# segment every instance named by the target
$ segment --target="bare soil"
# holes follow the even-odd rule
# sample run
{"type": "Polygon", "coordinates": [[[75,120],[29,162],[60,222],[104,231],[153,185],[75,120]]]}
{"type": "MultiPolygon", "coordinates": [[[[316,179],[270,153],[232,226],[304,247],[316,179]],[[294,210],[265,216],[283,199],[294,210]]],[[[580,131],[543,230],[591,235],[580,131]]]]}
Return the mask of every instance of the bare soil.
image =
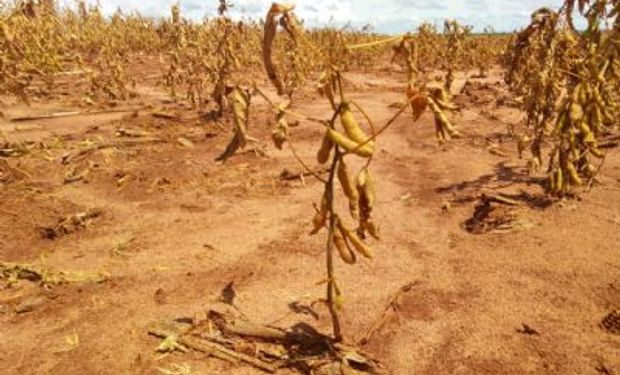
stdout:
{"type": "MultiPolygon", "coordinates": [[[[85,108],[69,93],[58,99],[35,102],[29,107],[2,98],[0,129],[6,140],[30,142],[30,150],[23,156],[0,159],[0,262],[43,263],[54,270],[106,273],[109,279],[101,283],[75,283],[45,288],[25,280],[0,290],[0,371],[4,374],[156,374],[174,364],[188,364],[194,373],[259,374],[253,367],[236,367],[200,355],[176,353],[162,358],[155,350],[160,341],[148,335],[145,327],[153,321],[203,315],[230,282],[234,284],[236,308],[253,321],[285,328],[303,322],[328,335],[331,321],[326,306],[316,302],[324,295],[325,233],[309,237],[313,206],[320,199],[322,184],[311,179],[282,181],[280,173],[303,171],[289,150],[278,151],[270,143],[272,113],[264,100],[253,98],[250,134],[260,141],[223,164],[214,161],[230,140],[231,118],[215,123],[168,99],[151,78],[136,89],[143,95],[118,107],[142,108],[136,111],[14,123],[8,120],[14,116],[85,108]],[[48,231],[72,216],[95,208],[102,214],[51,236],[48,231]],[[42,295],[30,312],[15,312],[22,302],[42,295]],[[76,156],[79,151],[104,141],[112,146],[76,156]],[[153,117],[154,110],[178,114],[175,120],[153,117]],[[159,143],[130,143],[155,138],[159,143]]],[[[426,113],[415,125],[407,113],[380,139],[373,169],[378,185],[377,221],[381,224],[383,241],[372,243],[377,258],[350,267],[338,261],[336,273],[345,297],[342,322],[347,343],[359,343],[381,316],[385,317],[363,348],[394,374],[620,374],[620,336],[600,323],[620,305],[620,151],[610,148],[603,170],[592,190],[562,201],[545,197],[541,175],[528,176],[525,159],[519,159],[509,127],[518,127],[522,114],[510,105],[510,98],[497,70],[488,79],[459,79],[455,100],[463,109],[452,117],[464,137],[443,145],[436,144],[432,114],[426,113]],[[520,204],[488,222],[474,234],[466,229],[483,193],[503,194],[520,204]],[[409,283],[413,286],[388,307],[392,295],[409,283]]],[[[383,124],[397,111],[392,104],[403,100],[404,77],[400,72],[349,73],[351,97],[364,107],[376,124],[383,124]]],[[[291,130],[294,149],[313,168],[322,133],[319,126],[303,121],[291,130]]],[[[294,111],[322,118],[330,116],[326,102],[310,89],[296,96],[294,111]]]]}

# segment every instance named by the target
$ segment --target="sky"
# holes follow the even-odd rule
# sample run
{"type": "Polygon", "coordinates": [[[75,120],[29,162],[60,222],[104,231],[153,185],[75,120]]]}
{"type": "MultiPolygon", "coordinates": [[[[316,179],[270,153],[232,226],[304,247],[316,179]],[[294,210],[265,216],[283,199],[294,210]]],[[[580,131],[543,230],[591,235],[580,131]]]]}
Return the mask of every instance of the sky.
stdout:
{"type": "MultiPolygon", "coordinates": [[[[481,31],[488,26],[499,32],[510,32],[524,27],[528,24],[531,13],[541,7],[545,6],[558,10],[564,0],[394,0],[390,1],[372,0],[299,0],[294,2],[297,6],[296,13],[309,26],[320,26],[324,25],[341,26],[348,24],[354,27],[370,25],[378,32],[395,34],[410,31],[425,21],[441,25],[446,18],[456,19],[463,24],[474,26],[474,31],[481,31]]],[[[119,7],[126,12],[137,10],[145,16],[163,17],[169,15],[171,6],[178,0],[98,0],[105,14],[111,14],[119,7]]],[[[264,17],[273,0],[229,0],[234,6],[230,12],[231,17],[237,19],[246,17],[256,19],[264,17]]],[[[196,20],[214,16],[218,5],[218,0],[179,0],[183,16],[196,20]]],[[[64,0],[64,3],[71,3],[71,0],[64,0]]]]}

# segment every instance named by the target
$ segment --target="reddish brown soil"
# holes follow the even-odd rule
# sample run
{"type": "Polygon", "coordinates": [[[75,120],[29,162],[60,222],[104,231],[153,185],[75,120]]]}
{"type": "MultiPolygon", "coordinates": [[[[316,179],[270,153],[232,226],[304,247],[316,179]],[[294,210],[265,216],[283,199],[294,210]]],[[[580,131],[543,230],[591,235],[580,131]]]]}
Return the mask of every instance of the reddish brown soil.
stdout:
{"type": "MultiPolygon", "coordinates": [[[[85,116],[18,123],[0,120],[0,129],[9,140],[36,141],[35,148],[28,155],[0,160],[0,261],[40,262],[61,270],[109,273],[110,279],[104,283],[56,286],[47,291],[27,281],[0,290],[0,371],[4,374],[159,374],[158,369],[187,363],[195,373],[255,374],[252,367],[234,367],[202,356],[174,354],[161,359],[154,351],[159,340],[149,337],[145,328],[151,321],[204,314],[229,282],[235,282],[237,308],[254,321],[288,327],[303,321],[325,333],[330,333],[329,313],[317,303],[311,315],[291,306],[309,305],[323,296],[325,233],[310,238],[312,204],[320,199],[321,185],[308,177],[304,183],[279,179],[282,170],[302,171],[289,150],[280,151],[271,146],[269,125],[272,115],[263,99],[254,98],[250,131],[262,143],[222,164],[213,161],[230,139],[230,118],[218,126],[177,105],[164,101],[165,95],[149,83],[137,89],[144,94],[127,105],[150,105],[134,115],[127,113],[85,116]],[[100,150],[63,166],[62,155],[82,148],[84,140],[124,140],[116,135],[118,128],[140,130],[165,141],[161,144],[100,150]],[[83,228],[53,239],[42,238],[40,227],[53,225],[63,218],[95,207],[104,213],[83,228]],[[46,301],[27,314],[14,312],[20,301],[41,294],[46,301]],[[156,119],[150,114],[161,107],[179,114],[180,120],[156,119]],[[90,170],[82,180],[64,183],[66,173],[90,170]],[[194,149],[176,141],[180,136],[193,141],[194,149]],[[79,336],[78,344],[70,347],[67,337],[79,336]]],[[[507,96],[497,71],[488,80],[473,79],[456,100],[464,109],[453,117],[464,137],[440,147],[435,140],[432,116],[428,112],[415,124],[404,114],[381,139],[373,169],[378,185],[377,221],[381,224],[383,241],[372,243],[377,258],[350,267],[337,262],[337,276],[346,299],[342,319],[346,340],[353,344],[361,340],[385,309],[390,297],[403,285],[415,283],[409,292],[403,294],[364,348],[393,374],[620,374],[620,337],[599,327],[602,319],[620,303],[620,151],[610,150],[601,175],[591,191],[564,202],[546,198],[538,176],[528,176],[507,128],[520,122],[521,113],[505,105],[507,96]],[[504,193],[522,203],[517,213],[520,225],[512,230],[475,235],[463,230],[482,192],[504,193]],[[490,145],[497,146],[506,156],[489,153],[490,145]],[[524,325],[538,334],[523,333],[524,325]]],[[[389,105],[402,100],[404,76],[395,73],[367,74],[349,74],[351,96],[365,108],[376,124],[385,123],[396,110],[389,105]]],[[[291,131],[297,153],[312,166],[321,135],[319,126],[303,121],[291,131]]],[[[6,116],[72,109],[75,98],[22,106],[5,99],[1,110],[6,116]]],[[[294,111],[323,118],[329,114],[325,101],[309,90],[298,97],[294,111]]]]}

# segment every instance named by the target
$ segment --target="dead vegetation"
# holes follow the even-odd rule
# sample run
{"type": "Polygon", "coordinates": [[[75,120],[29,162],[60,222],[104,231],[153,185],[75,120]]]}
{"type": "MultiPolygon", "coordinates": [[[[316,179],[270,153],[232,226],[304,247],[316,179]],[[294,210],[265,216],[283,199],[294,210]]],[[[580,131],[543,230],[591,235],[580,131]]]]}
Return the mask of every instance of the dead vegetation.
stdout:
{"type": "Polygon", "coordinates": [[[257,324],[240,317],[231,308],[223,310],[211,309],[207,312],[205,319],[179,319],[168,322],[154,322],[147,327],[148,333],[163,340],[157,349],[159,352],[188,351],[196,351],[232,364],[245,364],[268,373],[275,373],[284,368],[296,369],[303,373],[329,374],[335,372],[340,374],[361,373],[381,374],[376,363],[359,353],[355,348],[339,343],[334,342],[332,338],[322,335],[310,326],[300,324],[286,330],[257,324]]]}
{"type": "MultiPolygon", "coordinates": [[[[46,366],[75,349],[76,372],[103,368],[87,361],[100,355],[96,345],[117,345],[122,336],[136,360],[105,348],[115,372],[143,367],[165,373],[191,373],[193,365],[211,371],[328,374],[379,374],[420,369],[422,373],[497,373],[504,363],[517,373],[526,371],[521,358],[530,358],[529,369],[582,373],[587,361],[567,359],[553,340],[590,357],[569,329],[564,337],[552,336],[559,326],[577,327],[602,358],[614,358],[600,346],[600,333],[619,335],[616,292],[599,296],[570,284],[568,273],[592,289],[616,264],[608,248],[617,231],[617,210],[611,197],[617,197],[618,1],[580,1],[578,9],[588,20],[588,33],[575,33],[570,24],[571,0],[558,12],[542,10],[533,14],[532,24],[507,44],[507,37],[473,34],[468,26],[447,20],[442,33],[429,23],[406,35],[388,36],[349,29],[304,29],[292,6],[273,4],[264,23],[227,17],[228,2],[221,1],[218,16],[197,24],[184,18],[177,4],[166,19],[156,20],[120,12],[106,19],[99,8],[79,1],[76,9],[61,9],[40,0],[0,8],[0,87],[2,111],[0,141],[0,280],[0,317],[13,334],[45,319],[65,335],[63,350],[43,358],[46,366]],[[543,256],[559,246],[568,246],[566,258],[592,257],[593,275],[573,262],[556,271],[543,256]],[[207,297],[223,279],[231,280],[218,300],[227,307],[215,307],[207,297]],[[515,351],[514,359],[495,358],[481,342],[515,351]],[[97,321],[109,336],[98,341],[84,323],[97,321]],[[479,257],[507,281],[488,276],[479,257]],[[487,286],[498,284],[520,305],[487,286]],[[505,244],[504,260],[488,255],[505,244]],[[533,152],[528,166],[519,160],[528,148],[533,152]],[[541,171],[543,152],[549,152],[548,171],[541,171]],[[288,307],[277,325],[265,323],[288,307]],[[592,315],[601,328],[592,332],[592,315]],[[590,241],[601,254],[590,254],[590,241]],[[499,79],[507,68],[507,84],[499,79]],[[580,228],[567,235],[562,228],[580,228]],[[526,340],[538,340],[532,350],[526,340]],[[102,284],[99,290],[82,288],[102,284]]],[[[23,359],[32,348],[22,344],[6,352],[23,359]]],[[[20,363],[11,370],[41,371],[40,363],[20,363]]],[[[599,368],[612,374],[618,366],[602,361],[599,368]]]]}

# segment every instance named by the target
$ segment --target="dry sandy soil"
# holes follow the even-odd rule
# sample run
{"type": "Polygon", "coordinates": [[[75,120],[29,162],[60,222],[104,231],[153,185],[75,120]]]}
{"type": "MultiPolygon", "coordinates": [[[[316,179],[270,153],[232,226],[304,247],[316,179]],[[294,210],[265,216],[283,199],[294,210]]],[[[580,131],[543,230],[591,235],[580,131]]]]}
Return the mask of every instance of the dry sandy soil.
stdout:
{"type": "MultiPolygon", "coordinates": [[[[325,233],[309,237],[314,204],[320,199],[322,185],[311,179],[281,180],[281,171],[301,172],[301,168],[288,149],[277,151],[270,142],[271,112],[264,100],[254,97],[250,132],[260,142],[223,164],[213,161],[230,140],[231,118],[216,124],[169,100],[153,79],[145,79],[139,88],[140,97],[119,107],[140,106],[138,111],[14,123],[7,119],[20,115],[79,109],[69,82],[64,96],[26,106],[3,99],[0,129],[7,140],[33,142],[24,156],[0,158],[0,262],[44,264],[54,270],[107,274],[107,280],[44,287],[23,279],[6,288],[7,280],[0,280],[0,367],[2,374],[157,374],[175,364],[188,364],[195,374],[254,374],[260,371],[192,354],[177,353],[161,358],[154,350],[161,341],[147,334],[146,325],[157,320],[200,315],[219,301],[222,290],[233,281],[236,309],[254,321],[286,328],[304,322],[329,335],[331,326],[327,309],[318,301],[323,295],[325,233]],[[94,212],[94,216],[76,225],[59,222],[82,212],[94,212]],[[78,156],[79,151],[101,141],[118,145],[78,156]],[[152,112],[164,110],[180,117],[175,119],[155,118],[152,112]],[[130,144],[156,138],[160,144],[130,144]]],[[[522,114],[512,107],[498,70],[487,79],[459,80],[455,100],[463,109],[452,117],[464,137],[441,146],[435,141],[432,114],[426,113],[415,125],[406,113],[381,139],[373,169],[378,185],[377,221],[381,224],[383,241],[371,242],[377,257],[350,267],[337,261],[337,276],[346,299],[342,319],[346,341],[356,344],[382,315],[395,292],[408,283],[413,286],[397,298],[376,331],[362,349],[380,361],[389,374],[620,374],[620,334],[601,326],[602,319],[620,306],[620,151],[611,148],[599,179],[591,191],[563,202],[545,197],[541,176],[529,176],[507,129],[518,124],[522,114]],[[465,230],[482,193],[501,193],[518,201],[520,206],[498,213],[506,223],[477,234],[465,230]]],[[[398,72],[349,73],[351,96],[381,125],[397,111],[391,104],[402,100],[404,76],[398,72]]],[[[313,167],[322,129],[303,120],[291,131],[297,153],[313,167]]],[[[298,96],[294,111],[322,118],[329,116],[325,101],[309,89],[298,96]]]]}

